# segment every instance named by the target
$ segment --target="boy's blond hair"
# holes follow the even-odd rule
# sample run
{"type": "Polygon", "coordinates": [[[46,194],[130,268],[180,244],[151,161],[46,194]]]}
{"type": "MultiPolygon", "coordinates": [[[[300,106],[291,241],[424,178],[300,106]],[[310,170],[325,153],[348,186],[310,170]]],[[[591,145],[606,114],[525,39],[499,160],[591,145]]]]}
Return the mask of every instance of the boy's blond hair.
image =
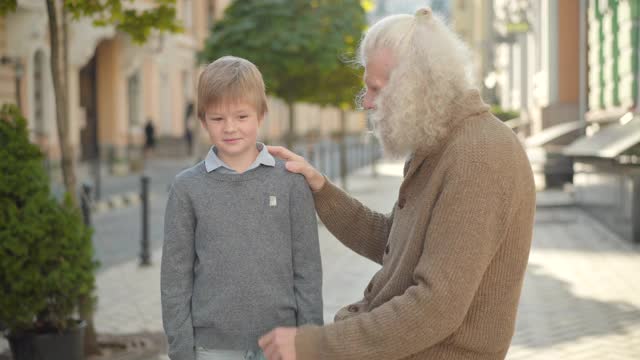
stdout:
{"type": "Polygon", "coordinates": [[[255,65],[246,59],[232,56],[224,56],[207,65],[199,77],[197,93],[197,115],[200,120],[204,120],[207,107],[212,105],[217,106],[222,106],[229,104],[245,103],[254,107],[260,116],[264,115],[267,111],[267,102],[264,82],[261,73],[255,65]]]}

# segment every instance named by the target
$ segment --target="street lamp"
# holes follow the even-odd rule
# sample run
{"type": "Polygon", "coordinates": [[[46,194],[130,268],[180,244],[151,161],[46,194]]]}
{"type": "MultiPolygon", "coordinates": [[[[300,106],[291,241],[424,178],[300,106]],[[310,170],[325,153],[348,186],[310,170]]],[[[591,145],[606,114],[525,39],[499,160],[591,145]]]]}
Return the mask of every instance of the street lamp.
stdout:
{"type": "Polygon", "coordinates": [[[21,112],[22,110],[21,87],[21,79],[24,74],[24,67],[20,58],[16,57],[12,57],[4,55],[5,56],[0,57],[0,65],[13,65],[14,67],[15,83],[16,103],[21,112]]]}

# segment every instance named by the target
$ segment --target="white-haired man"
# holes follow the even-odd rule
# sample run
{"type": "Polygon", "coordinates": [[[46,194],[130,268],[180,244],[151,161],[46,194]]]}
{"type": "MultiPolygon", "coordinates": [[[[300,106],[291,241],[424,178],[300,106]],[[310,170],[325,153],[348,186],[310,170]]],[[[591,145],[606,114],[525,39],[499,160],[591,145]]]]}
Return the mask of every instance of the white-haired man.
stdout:
{"type": "Polygon", "coordinates": [[[356,252],[383,265],[367,287],[362,300],[339,311],[332,325],[274,329],[259,341],[268,360],[294,360],[387,359],[492,360],[505,358],[514,332],[516,313],[531,242],[535,203],[535,193],[531,169],[523,148],[512,131],[492,116],[471,83],[468,56],[464,46],[450,30],[428,8],[419,10],[415,15],[396,15],[381,20],[368,31],[361,44],[360,57],[365,69],[366,92],[362,103],[371,113],[376,132],[388,155],[408,155],[404,177],[394,209],[388,216],[370,210],[332,184],[302,158],[283,148],[271,148],[272,153],[287,160],[288,170],[303,174],[314,193],[316,209],[326,227],[342,242],[356,252]]]}

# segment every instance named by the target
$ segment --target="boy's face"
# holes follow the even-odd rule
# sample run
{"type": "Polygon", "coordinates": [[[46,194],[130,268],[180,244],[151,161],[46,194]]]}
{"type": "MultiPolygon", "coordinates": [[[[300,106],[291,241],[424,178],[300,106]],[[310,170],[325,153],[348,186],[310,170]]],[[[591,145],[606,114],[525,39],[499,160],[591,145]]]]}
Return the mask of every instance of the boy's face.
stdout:
{"type": "Polygon", "coordinates": [[[258,129],[264,117],[264,114],[259,114],[254,107],[243,102],[232,104],[209,105],[206,109],[204,118],[202,121],[202,125],[209,135],[212,144],[217,148],[218,156],[230,158],[236,158],[255,153],[258,129]]]}

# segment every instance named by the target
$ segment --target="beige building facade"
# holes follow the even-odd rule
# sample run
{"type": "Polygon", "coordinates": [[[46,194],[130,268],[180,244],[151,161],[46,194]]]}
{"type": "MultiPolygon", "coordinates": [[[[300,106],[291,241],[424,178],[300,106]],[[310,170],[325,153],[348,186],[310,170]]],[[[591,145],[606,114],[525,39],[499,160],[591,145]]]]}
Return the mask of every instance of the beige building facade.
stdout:
{"type": "MultiPolygon", "coordinates": [[[[196,55],[203,45],[215,20],[220,19],[231,0],[176,0],[177,16],[185,30],[180,34],[153,34],[144,45],[135,44],[128,35],[115,31],[113,27],[94,27],[89,19],[71,22],[69,28],[69,66],[68,71],[71,139],[78,161],[88,161],[100,157],[109,161],[118,172],[126,172],[132,160],[141,157],[141,147],[144,142],[144,127],[147,120],[152,121],[157,138],[182,138],[185,131],[185,117],[187,104],[195,99],[195,89],[201,66],[197,64],[196,55]]],[[[54,164],[59,157],[53,91],[50,69],[50,52],[46,9],[43,1],[36,0],[18,0],[18,10],[0,19],[0,56],[12,59],[13,63],[0,66],[0,103],[13,103],[17,101],[15,80],[19,79],[21,108],[29,123],[33,141],[38,143],[54,164]],[[15,60],[20,63],[22,70],[16,71],[15,60]]],[[[296,104],[296,114],[300,120],[297,131],[302,136],[314,128],[322,134],[330,134],[340,128],[340,114],[338,110],[306,104],[296,104]]],[[[275,142],[286,132],[288,112],[282,100],[271,98],[270,112],[261,130],[261,137],[275,142]]],[[[367,125],[361,112],[348,113],[348,129],[353,132],[363,130],[367,125]]],[[[140,7],[153,5],[151,0],[138,0],[133,5],[140,7]]],[[[201,141],[207,142],[199,131],[201,141]]]]}
{"type": "Polygon", "coordinates": [[[494,41],[493,18],[493,0],[451,0],[451,23],[454,30],[462,39],[467,45],[471,51],[473,59],[473,74],[476,81],[476,85],[481,91],[484,100],[489,103],[495,103],[494,93],[495,83],[493,72],[494,55],[493,46],[494,41]]]}
{"type": "MultiPolygon", "coordinates": [[[[68,73],[71,140],[79,159],[84,160],[94,157],[98,150],[103,157],[109,156],[117,160],[126,159],[131,148],[142,143],[145,120],[151,119],[159,136],[181,136],[184,131],[184,114],[187,101],[193,98],[195,79],[198,71],[195,54],[202,46],[213,18],[222,14],[221,6],[229,1],[204,0],[177,0],[177,15],[184,27],[184,32],[177,34],[153,34],[145,45],[134,44],[129,36],[115,31],[112,27],[94,27],[89,19],[71,22],[69,28],[68,73]]],[[[20,0],[16,12],[0,19],[0,55],[19,61],[23,69],[21,74],[12,63],[0,67],[0,103],[16,102],[15,80],[19,76],[22,111],[28,120],[34,141],[40,144],[49,157],[55,159],[59,156],[56,131],[53,91],[49,63],[50,55],[46,9],[42,1],[20,0]]],[[[135,6],[148,6],[153,2],[140,0],[135,6]]]]}
{"type": "Polygon", "coordinates": [[[521,1],[494,0],[495,19],[494,24],[496,29],[495,56],[496,92],[499,103],[503,109],[520,111],[521,117],[528,124],[529,134],[533,135],[547,128],[561,123],[578,121],[581,117],[579,113],[579,89],[580,49],[579,28],[580,0],[557,1],[553,0],[521,1]]]}

